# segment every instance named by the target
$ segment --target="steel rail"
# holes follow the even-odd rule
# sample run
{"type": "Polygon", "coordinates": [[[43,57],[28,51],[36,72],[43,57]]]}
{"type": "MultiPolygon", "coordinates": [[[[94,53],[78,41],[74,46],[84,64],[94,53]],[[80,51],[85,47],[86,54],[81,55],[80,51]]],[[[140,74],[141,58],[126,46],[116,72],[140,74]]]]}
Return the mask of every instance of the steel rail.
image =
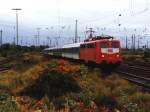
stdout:
{"type": "Polygon", "coordinates": [[[145,87],[150,89],[150,78],[148,78],[137,76],[133,74],[127,72],[117,71],[116,72],[124,75],[122,77],[127,80],[129,80],[129,81],[137,84],[145,87]]]}

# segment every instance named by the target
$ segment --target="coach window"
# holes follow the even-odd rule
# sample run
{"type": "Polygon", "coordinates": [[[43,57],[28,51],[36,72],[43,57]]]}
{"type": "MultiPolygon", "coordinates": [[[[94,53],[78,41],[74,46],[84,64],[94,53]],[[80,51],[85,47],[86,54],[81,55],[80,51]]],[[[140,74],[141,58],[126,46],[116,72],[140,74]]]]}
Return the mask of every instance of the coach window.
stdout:
{"type": "Polygon", "coordinates": [[[112,42],[112,48],[119,48],[119,43],[117,42],[112,42]]]}
{"type": "Polygon", "coordinates": [[[84,43],[82,46],[81,44],[81,48],[85,48],[85,47],[84,43]]]}
{"type": "Polygon", "coordinates": [[[93,42],[92,47],[93,48],[95,48],[95,44],[93,42]]]}
{"type": "Polygon", "coordinates": [[[93,44],[87,44],[87,47],[90,48],[94,48],[96,46],[93,44]]]}
{"type": "Polygon", "coordinates": [[[87,48],[90,48],[90,44],[87,44],[87,48]]]}
{"type": "Polygon", "coordinates": [[[84,48],[88,48],[88,44],[84,44],[84,48]]]}
{"type": "Polygon", "coordinates": [[[102,43],[101,43],[100,47],[103,48],[108,48],[108,43],[104,42],[102,43]]]}

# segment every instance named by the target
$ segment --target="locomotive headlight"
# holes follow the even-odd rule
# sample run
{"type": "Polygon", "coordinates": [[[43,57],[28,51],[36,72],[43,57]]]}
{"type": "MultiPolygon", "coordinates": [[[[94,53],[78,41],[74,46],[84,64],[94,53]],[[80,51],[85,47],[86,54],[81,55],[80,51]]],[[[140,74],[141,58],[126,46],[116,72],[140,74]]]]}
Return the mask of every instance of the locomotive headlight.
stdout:
{"type": "Polygon", "coordinates": [[[115,56],[119,57],[119,55],[117,55],[115,56]]]}
{"type": "Polygon", "coordinates": [[[106,56],[102,55],[100,56],[103,58],[106,56]]]}

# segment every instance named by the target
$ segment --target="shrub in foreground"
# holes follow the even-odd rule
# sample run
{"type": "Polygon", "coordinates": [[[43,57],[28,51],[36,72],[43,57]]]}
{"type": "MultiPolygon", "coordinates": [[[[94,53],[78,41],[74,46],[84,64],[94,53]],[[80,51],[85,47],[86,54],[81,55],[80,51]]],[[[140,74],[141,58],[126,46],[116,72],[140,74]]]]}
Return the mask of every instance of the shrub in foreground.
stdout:
{"type": "Polygon", "coordinates": [[[4,92],[0,92],[0,112],[18,112],[19,110],[16,103],[15,98],[9,94],[4,92]]]}
{"type": "Polygon", "coordinates": [[[81,89],[80,88],[77,83],[72,77],[71,75],[67,74],[62,74],[55,72],[49,72],[49,73],[42,75],[35,81],[34,82],[33,84],[24,89],[23,93],[22,91],[21,93],[25,95],[31,95],[33,97],[37,98],[41,98],[45,95],[47,95],[50,99],[52,98],[61,96],[69,92],[77,92],[81,89]]]}
{"type": "Polygon", "coordinates": [[[98,107],[107,107],[113,110],[115,108],[119,105],[118,104],[115,98],[110,96],[102,95],[100,95],[96,97],[95,100],[94,100],[98,107]]]}

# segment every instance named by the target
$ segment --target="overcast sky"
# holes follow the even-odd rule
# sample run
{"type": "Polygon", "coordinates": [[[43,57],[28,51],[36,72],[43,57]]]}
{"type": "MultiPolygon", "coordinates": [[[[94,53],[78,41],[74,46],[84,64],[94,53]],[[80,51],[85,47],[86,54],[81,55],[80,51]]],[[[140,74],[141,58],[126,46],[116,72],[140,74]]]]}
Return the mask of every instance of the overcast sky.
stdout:
{"type": "MultiPolygon", "coordinates": [[[[120,28],[124,29],[125,28],[131,32],[131,29],[145,29],[145,26],[148,30],[149,29],[150,21],[150,17],[149,4],[150,0],[0,0],[0,28],[2,28],[7,36],[7,37],[12,39],[12,35],[15,35],[14,29],[13,29],[15,25],[15,12],[10,9],[15,8],[20,8],[23,10],[19,11],[19,26],[20,30],[19,34],[23,36],[25,35],[29,37],[35,35],[36,33],[36,29],[37,27],[41,27],[41,35],[48,35],[48,31],[46,31],[47,26],[50,30],[55,30],[53,34],[53,35],[57,35],[57,30],[60,29],[62,30],[62,26],[65,26],[61,34],[65,36],[68,35],[68,37],[74,35],[74,26],[76,18],[79,22],[78,23],[79,31],[79,35],[83,36],[84,35],[85,27],[92,27],[96,30],[100,30],[105,27],[107,31],[103,33],[113,34],[117,35],[117,32],[118,24],[121,24],[120,28]],[[121,14],[121,16],[117,15],[121,14]]],[[[100,33],[102,32],[101,30],[100,33]]]]}

